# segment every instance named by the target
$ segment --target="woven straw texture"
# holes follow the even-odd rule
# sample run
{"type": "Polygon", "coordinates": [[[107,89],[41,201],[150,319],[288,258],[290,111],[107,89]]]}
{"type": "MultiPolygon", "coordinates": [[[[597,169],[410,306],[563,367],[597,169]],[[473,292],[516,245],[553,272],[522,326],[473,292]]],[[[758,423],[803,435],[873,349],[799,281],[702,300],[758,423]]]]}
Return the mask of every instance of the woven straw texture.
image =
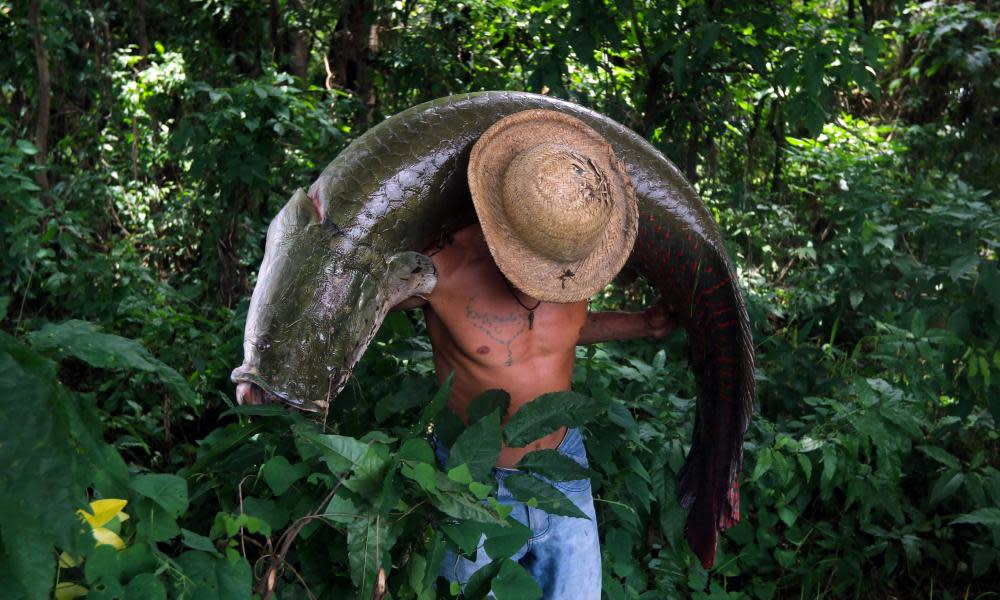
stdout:
{"type": "Polygon", "coordinates": [[[528,110],[506,117],[489,128],[473,146],[467,174],[472,197],[488,247],[500,270],[518,289],[542,301],[566,303],[587,299],[606,285],[618,273],[629,256],[637,233],[638,213],[633,187],[622,163],[615,156],[610,146],[598,133],[574,117],[550,110],[528,110]]]}

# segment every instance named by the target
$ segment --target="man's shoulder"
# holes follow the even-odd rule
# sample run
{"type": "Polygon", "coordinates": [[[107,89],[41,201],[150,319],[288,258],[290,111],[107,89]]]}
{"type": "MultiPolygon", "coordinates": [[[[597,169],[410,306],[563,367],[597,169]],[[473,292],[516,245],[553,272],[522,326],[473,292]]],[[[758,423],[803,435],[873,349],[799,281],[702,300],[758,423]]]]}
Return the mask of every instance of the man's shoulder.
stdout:
{"type": "Polygon", "coordinates": [[[493,265],[492,257],[487,246],[481,237],[481,231],[476,224],[473,230],[469,227],[459,230],[439,247],[435,248],[428,253],[439,272],[439,278],[460,275],[475,277],[477,272],[487,272],[484,268],[493,265]]]}

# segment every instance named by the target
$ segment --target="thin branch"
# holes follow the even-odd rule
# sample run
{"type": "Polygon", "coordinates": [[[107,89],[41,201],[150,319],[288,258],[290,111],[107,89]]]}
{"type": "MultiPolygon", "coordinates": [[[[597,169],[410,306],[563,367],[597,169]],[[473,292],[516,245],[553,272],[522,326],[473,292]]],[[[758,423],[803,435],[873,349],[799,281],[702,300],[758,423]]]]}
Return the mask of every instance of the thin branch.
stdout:
{"type": "Polygon", "coordinates": [[[271,563],[258,583],[256,593],[261,596],[261,600],[269,600],[274,592],[278,570],[284,565],[286,556],[291,547],[292,543],[307,523],[320,516],[323,509],[337,492],[344,480],[340,480],[336,486],[332,489],[318,506],[309,514],[299,519],[288,529],[282,535],[279,540],[279,551],[271,558],[271,563]]]}
{"type": "Polygon", "coordinates": [[[29,21],[32,28],[37,72],[37,91],[38,100],[35,137],[35,144],[38,150],[35,156],[35,162],[40,167],[35,175],[37,183],[43,190],[43,199],[50,188],[47,171],[47,156],[50,116],[51,102],[51,83],[48,56],[44,44],[40,20],[41,0],[33,0],[29,12],[29,21]]]}
{"type": "Polygon", "coordinates": [[[648,52],[645,44],[644,35],[640,28],[638,21],[637,10],[636,12],[634,1],[630,1],[629,4],[630,20],[632,29],[637,41],[643,61],[647,68],[651,67],[648,52]]]}

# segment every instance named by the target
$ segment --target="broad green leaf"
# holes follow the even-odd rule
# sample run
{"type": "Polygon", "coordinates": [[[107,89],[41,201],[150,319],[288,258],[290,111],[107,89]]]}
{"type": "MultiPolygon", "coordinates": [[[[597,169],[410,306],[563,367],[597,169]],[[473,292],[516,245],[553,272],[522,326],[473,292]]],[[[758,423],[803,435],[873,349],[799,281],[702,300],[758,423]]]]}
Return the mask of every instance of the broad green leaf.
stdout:
{"type": "Polygon", "coordinates": [[[510,557],[523,547],[532,536],[532,529],[513,519],[509,519],[509,525],[505,527],[497,525],[484,525],[484,531],[487,537],[484,547],[486,553],[492,560],[497,560],[503,557],[510,557]]]}
{"type": "Polygon", "coordinates": [[[332,522],[342,524],[348,524],[359,518],[362,518],[363,512],[359,505],[351,497],[352,495],[350,491],[342,490],[333,496],[321,516],[332,522]]]}
{"type": "Polygon", "coordinates": [[[472,477],[478,481],[484,481],[490,477],[498,459],[501,448],[500,410],[498,408],[466,429],[458,438],[452,447],[447,461],[446,468],[451,469],[461,464],[467,464],[472,477]]]}
{"type": "Polygon", "coordinates": [[[252,594],[252,575],[250,565],[242,556],[233,561],[225,558],[219,558],[204,552],[193,550],[182,554],[175,560],[185,577],[174,577],[175,595],[202,600],[233,600],[250,598],[252,594]]]}
{"type": "Polygon", "coordinates": [[[436,508],[448,516],[458,520],[469,520],[478,522],[493,523],[502,522],[500,518],[478,501],[471,499],[466,492],[457,492],[441,490],[439,478],[439,489],[441,493],[432,503],[436,508]]]}
{"type": "Polygon", "coordinates": [[[245,497],[243,503],[243,510],[245,514],[262,519],[270,525],[271,529],[276,531],[284,528],[288,522],[290,516],[288,510],[271,499],[264,499],[253,497],[245,497]]]}
{"type": "Polygon", "coordinates": [[[474,559],[476,555],[477,549],[484,532],[485,524],[480,522],[470,521],[460,521],[452,523],[445,523],[440,526],[440,530],[450,539],[454,542],[463,555],[474,559]]]}
{"type": "Polygon", "coordinates": [[[786,526],[790,527],[794,524],[798,517],[798,514],[787,506],[782,506],[777,509],[777,513],[779,518],[786,526]]]}
{"type": "Polygon", "coordinates": [[[396,455],[397,459],[431,464],[435,464],[436,459],[433,450],[428,442],[421,438],[412,438],[406,440],[402,445],[396,455]]]}
{"type": "Polygon", "coordinates": [[[509,407],[510,399],[510,395],[505,390],[499,389],[491,389],[482,393],[473,399],[466,410],[468,421],[470,427],[483,417],[489,415],[495,410],[499,409],[501,421],[505,418],[509,407]]]}
{"type": "Polygon", "coordinates": [[[431,401],[423,410],[419,419],[411,430],[411,437],[423,435],[428,426],[445,407],[449,397],[454,375],[454,371],[448,375],[445,381],[436,392],[431,401]]]}
{"type": "Polygon", "coordinates": [[[16,144],[17,148],[24,154],[31,156],[37,154],[39,150],[33,143],[27,140],[21,139],[17,139],[16,144]]]}
{"type": "Polygon", "coordinates": [[[180,400],[187,404],[195,404],[196,397],[185,379],[173,369],[155,358],[137,341],[115,335],[100,332],[98,326],[87,321],[70,320],[57,324],[47,324],[40,331],[29,333],[28,338],[33,347],[39,350],[56,352],[60,356],[72,356],[97,368],[120,369],[133,369],[156,374],[168,389],[180,400]]]}
{"type": "Polygon", "coordinates": [[[152,572],[156,570],[160,565],[159,558],[151,549],[150,545],[144,543],[131,540],[130,545],[123,550],[117,553],[117,558],[119,566],[121,581],[127,581],[141,573],[152,572]]]}
{"type": "Polygon", "coordinates": [[[551,485],[533,476],[525,474],[512,474],[505,479],[506,486],[517,500],[555,515],[567,516],[587,519],[588,517],[568,498],[560,491],[551,485]]]}
{"type": "Polygon", "coordinates": [[[534,578],[519,564],[508,559],[503,561],[501,568],[492,581],[492,590],[497,600],[536,600],[542,597],[542,589],[534,578]]]}
{"type": "Polygon", "coordinates": [[[482,600],[487,597],[491,590],[492,581],[499,572],[503,564],[503,561],[494,561],[481,568],[472,575],[465,586],[463,594],[463,600],[482,600]]]}
{"type": "Polygon", "coordinates": [[[292,426],[296,444],[300,454],[305,458],[320,455],[333,475],[339,475],[350,470],[361,461],[368,451],[368,445],[354,438],[346,436],[319,433],[311,423],[292,426]]]}
{"type": "Polygon", "coordinates": [[[763,448],[757,455],[754,469],[750,477],[751,481],[755,481],[770,470],[773,461],[774,453],[771,448],[763,448]]]}
{"type": "Polygon", "coordinates": [[[446,407],[438,413],[433,422],[433,433],[442,444],[446,447],[451,447],[466,428],[460,417],[447,407],[446,407]]]}
{"type": "Polygon", "coordinates": [[[589,477],[589,471],[571,458],[552,449],[545,449],[527,453],[517,464],[517,468],[525,471],[537,473],[553,481],[571,481],[583,479],[589,477]]]}
{"type": "Polygon", "coordinates": [[[447,474],[448,478],[460,484],[467,485],[473,482],[471,472],[467,463],[463,462],[449,469],[447,474]]]}
{"type": "Polygon", "coordinates": [[[856,309],[861,303],[865,296],[865,292],[862,290],[852,290],[849,294],[849,298],[850,304],[852,309],[856,309]]]}
{"type": "Polygon", "coordinates": [[[86,598],[89,600],[118,600],[124,597],[125,593],[124,588],[118,580],[102,580],[96,585],[92,586],[86,598]]]}
{"type": "Polygon", "coordinates": [[[957,473],[947,472],[940,477],[933,487],[930,496],[929,503],[933,506],[946,499],[956,492],[960,487],[964,481],[965,477],[963,473],[959,472],[957,473]]]}
{"type": "Polygon", "coordinates": [[[510,446],[521,447],[562,427],[578,427],[595,418],[607,410],[609,402],[588,397],[571,391],[544,394],[524,405],[510,418],[503,431],[504,437],[510,446]]]}
{"type": "Polygon", "coordinates": [[[486,498],[494,489],[493,484],[485,484],[474,481],[468,484],[470,490],[476,498],[481,500],[486,498]]]}
{"type": "MultiPolygon", "coordinates": [[[[427,567],[426,560],[422,554],[416,553],[412,553],[407,564],[407,583],[418,599],[423,597],[427,591],[424,587],[424,577],[427,567]]],[[[433,594],[428,594],[429,597],[433,598],[433,594]]]]}
{"type": "Polygon", "coordinates": [[[948,275],[956,282],[973,271],[979,263],[980,259],[978,254],[971,254],[954,259],[951,264],[948,271],[948,275]]]}
{"type": "Polygon", "coordinates": [[[951,525],[958,524],[965,524],[984,525],[992,529],[996,530],[1000,529],[1000,509],[992,507],[981,508],[975,511],[961,515],[957,518],[951,521],[951,525]]]}
{"type": "Polygon", "coordinates": [[[172,516],[176,518],[185,512],[188,506],[188,495],[187,482],[179,476],[170,474],[143,474],[135,477],[131,483],[132,489],[142,495],[154,501],[172,516]]]}
{"type": "Polygon", "coordinates": [[[183,528],[181,528],[181,543],[191,549],[207,552],[216,556],[221,556],[218,552],[213,542],[207,537],[183,528]]]}
{"type": "Polygon", "coordinates": [[[996,560],[1000,559],[1000,552],[994,548],[989,546],[980,546],[972,544],[973,568],[973,576],[978,578],[986,573],[996,560]]]}
{"type": "Polygon", "coordinates": [[[442,533],[438,531],[433,534],[431,541],[428,545],[427,563],[427,567],[424,578],[423,590],[432,590],[441,568],[447,548],[447,544],[442,533]]]}
{"type": "Polygon", "coordinates": [[[102,428],[87,399],[70,394],[59,384],[55,365],[5,333],[0,331],[0,465],[0,563],[0,572],[5,573],[5,594],[34,600],[50,597],[57,562],[53,558],[53,544],[75,557],[94,547],[94,540],[81,526],[75,510],[86,505],[88,487],[94,487],[103,495],[120,497],[126,495],[127,468],[115,450],[101,439],[102,428]]]}
{"type": "Polygon", "coordinates": [[[152,573],[141,573],[132,579],[125,588],[125,600],[166,600],[167,597],[166,590],[162,582],[152,573]]]}
{"type": "Polygon", "coordinates": [[[801,453],[796,455],[799,464],[804,476],[804,481],[808,483],[811,479],[813,466],[811,459],[806,455],[801,453]]]}
{"type": "Polygon", "coordinates": [[[419,462],[412,465],[406,464],[402,465],[400,469],[400,473],[416,482],[428,493],[433,495],[437,495],[437,491],[435,473],[435,469],[428,463],[419,462]]]}
{"type": "Polygon", "coordinates": [[[92,584],[99,581],[104,582],[117,582],[120,576],[121,566],[118,559],[119,550],[109,544],[99,546],[92,552],[88,556],[84,563],[84,570],[85,578],[88,584],[92,584]]]}
{"type": "Polygon", "coordinates": [[[627,407],[620,403],[612,403],[608,412],[608,420],[618,426],[627,431],[634,430],[637,426],[637,422],[627,407]]]}
{"type": "Polygon", "coordinates": [[[389,571],[392,565],[391,552],[396,539],[401,532],[401,528],[388,526],[390,522],[378,515],[367,514],[347,524],[347,549],[352,581],[360,593],[361,598],[370,598],[379,567],[389,571]]]}
{"type": "Polygon", "coordinates": [[[822,451],[822,457],[823,469],[821,478],[821,482],[825,493],[832,481],[837,469],[838,461],[837,454],[831,445],[824,445],[822,451]]]}
{"type": "Polygon", "coordinates": [[[373,443],[358,462],[354,469],[353,475],[344,481],[344,486],[363,497],[370,498],[378,495],[383,486],[387,473],[392,461],[389,450],[384,444],[373,443]]]}
{"type": "Polygon", "coordinates": [[[227,512],[221,512],[217,514],[211,530],[208,536],[215,538],[223,536],[234,537],[239,534],[241,529],[251,533],[260,533],[266,536],[271,535],[271,527],[265,520],[245,513],[231,514],[227,512]]]}
{"type": "Polygon", "coordinates": [[[391,416],[417,407],[425,404],[433,389],[431,381],[425,377],[408,377],[394,394],[382,398],[376,403],[374,414],[376,423],[381,423],[391,416]]]}
{"type": "Polygon", "coordinates": [[[134,502],[133,514],[136,524],[137,539],[149,543],[169,540],[180,534],[180,530],[177,524],[177,519],[164,508],[149,498],[140,498],[134,502]]]}
{"type": "Polygon", "coordinates": [[[958,471],[961,468],[959,460],[944,449],[936,446],[922,445],[916,448],[929,457],[945,466],[958,471]]]}
{"type": "Polygon", "coordinates": [[[302,463],[296,463],[293,467],[284,456],[278,455],[268,460],[261,468],[261,475],[274,494],[279,496],[285,493],[291,485],[308,474],[309,471],[308,466],[302,463]]]}

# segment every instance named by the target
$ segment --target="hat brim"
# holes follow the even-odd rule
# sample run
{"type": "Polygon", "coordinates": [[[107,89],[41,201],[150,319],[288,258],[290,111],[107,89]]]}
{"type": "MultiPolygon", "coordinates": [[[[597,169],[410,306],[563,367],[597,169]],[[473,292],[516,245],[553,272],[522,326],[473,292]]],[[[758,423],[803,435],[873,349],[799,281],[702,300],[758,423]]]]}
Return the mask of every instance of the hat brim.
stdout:
{"type": "Polygon", "coordinates": [[[559,303],[567,303],[585,300],[603,288],[619,272],[630,255],[637,231],[638,211],[633,187],[623,165],[615,156],[610,146],[597,132],[575,117],[551,110],[527,110],[505,117],[484,132],[472,149],[468,169],[468,180],[473,201],[489,250],[501,272],[520,290],[540,300],[559,303]],[[565,262],[540,254],[523,243],[512,229],[504,210],[501,195],[503,177],[512,160],[520,153],[542,142],[550,142],[565,145],[590,158],[608,175],[613,206],[606,228],[591,252],[580,260],[565,262]]]}

